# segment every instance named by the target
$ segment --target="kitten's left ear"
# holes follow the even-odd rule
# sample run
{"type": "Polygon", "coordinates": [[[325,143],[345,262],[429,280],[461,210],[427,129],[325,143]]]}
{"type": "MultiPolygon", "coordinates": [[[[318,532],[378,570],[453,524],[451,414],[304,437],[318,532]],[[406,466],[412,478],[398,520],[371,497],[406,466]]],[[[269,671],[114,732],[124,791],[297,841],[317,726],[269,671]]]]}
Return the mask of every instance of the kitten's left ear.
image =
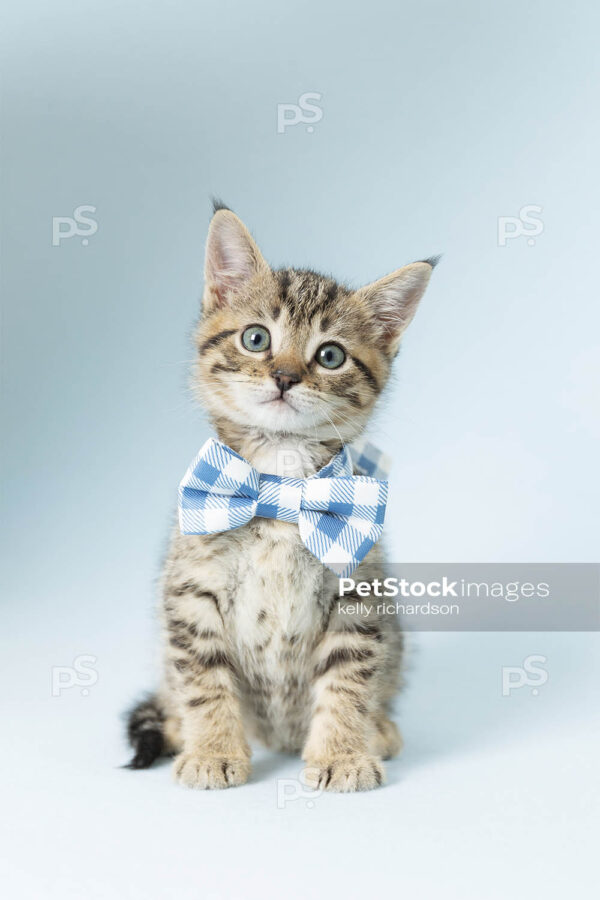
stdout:
{"type": "Polygon", "coordinates": [[[417,262],[408,265],[361,289],[359,293],[371,310],[376,323],[380,328],[382,339],[388,350],[393,354],[397,351],[402,334],[413,318],[418,304],[425,291],[437,259],[429,261],[417,262]]]}

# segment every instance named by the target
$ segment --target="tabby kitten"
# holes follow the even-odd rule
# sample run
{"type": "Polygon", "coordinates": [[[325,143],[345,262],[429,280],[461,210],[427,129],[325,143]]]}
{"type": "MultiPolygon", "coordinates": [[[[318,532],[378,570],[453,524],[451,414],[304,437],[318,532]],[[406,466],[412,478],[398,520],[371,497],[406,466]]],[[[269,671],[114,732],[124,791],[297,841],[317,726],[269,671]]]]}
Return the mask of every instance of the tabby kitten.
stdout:
{"type": "MultiPolygon", "coordinates": [[[[255,517],[248,525],[221,534],[184,536],[175,529],[163,572],[161,617],[164,628],[164,666],[160,690],[130,713],[128,734],[135,751],[130,767],[146,768],[161,754],[176,754],[173,771],[177,782],[195,788],[222,788],[245,783],[250,774],[250,734],[276,750],[302,752],[311,784],[333,791],[370,790],[384,781],[382,761],[401,750],[400,734],[388,715],[399,677],[403,641],[396,621],[372,612],[353,617],[336,609],[337,578],[303,547],[296,523],[255,517]]],[[[360,437],[386,381],[403,332],[411,320],[430,277],[434,261],[413,263],[356,292],[310,270],[270,269],[242,221],[228,208],[216,207],[206,245],[204,303],[196,334],[197,352],[193,383],[219,438],[261,472],[305,479],[323,467],[342,447],[360,437]]],[[[359,581],[366,566],[382,568],[382,550],[376,544],[352,577],[359,581]]]]}

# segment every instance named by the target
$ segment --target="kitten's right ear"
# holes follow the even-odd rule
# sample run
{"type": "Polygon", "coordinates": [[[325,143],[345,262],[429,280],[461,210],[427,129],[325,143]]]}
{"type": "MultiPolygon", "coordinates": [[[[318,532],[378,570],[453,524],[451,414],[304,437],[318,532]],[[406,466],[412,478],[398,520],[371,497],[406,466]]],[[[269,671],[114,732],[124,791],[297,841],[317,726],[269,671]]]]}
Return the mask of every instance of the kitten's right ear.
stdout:
{"type": "Polygon", "coordinates": [[[412,263],[369,285],[358,292],[372,311],[374,321],[380,332],[382,344],[393,356],[397,352],[402,334],[414,316],[419,302],[424,293],[434,267],[440,257],[433,257],[428,260],[412,263]]]}
{"type": "Polygon", "coordinates": [[[215,213],[210,224],[206,246],[204,307],[205,311],[225,306],[231,297],[238,293],[257,274],[268,271],[269,267],[242,221],[228,208],[219,208],[215,213]]]}

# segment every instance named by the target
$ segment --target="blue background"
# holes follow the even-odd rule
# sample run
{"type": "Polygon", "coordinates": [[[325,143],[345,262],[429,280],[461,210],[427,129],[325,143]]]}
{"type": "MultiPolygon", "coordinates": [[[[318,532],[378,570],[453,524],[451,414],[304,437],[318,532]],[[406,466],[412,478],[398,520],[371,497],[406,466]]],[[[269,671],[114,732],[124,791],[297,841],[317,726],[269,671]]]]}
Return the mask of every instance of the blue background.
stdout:
{"type": "MultiPolygon", "coordinates": [[[[83,791],[90,789],[90,734],[98,751],[99,797],[124,755],[115,714],[136,691],[154,682],[154,586],[181,475],[210,430],[189,396],[190,331],[198,310],[210,194],[218,194],[244,219],[270,263],[314,266],[358,286],[415,259],[444,254],[406,341],[371,437],[395,456],[387,541],[393,561],[592,561],[597,558],[599,329],[598,296],[598,8],[596,3],[503,2],[264,2],[66,2],[10,4],[3,28],[3,470],[4,638],[15,743],[7,748],[26,835],[38,818],[32,775],[41,765],[48,803],[39,828],[71,784],[77,754],[83,791]],[[50,697],[49,670],[84,652],[97,655],[99,679],[90,696],[50,697]],[[95,206],[98,228],[86,247],[78,236],[52,246],[52,219],[85,204],[95,206]],[[302,123],[277,134],[277,107],[307,92],[320,92],[323,116],[310,133],[302,123]],[[532,204],[542,207],[543,230],[530,246],[524,236],[498,244],[498,220],[532,204]]],[[[505,736],[516,728],[498,697],[499,666],[516,664],[542,646],[528,636],[476,636],[478,646],[449,635],[424,638],[425,661],[407,708],[408,754],[468,743],[482,738],[472,722],[488,722],[493,702],[504,710],[492,729],[505,736]],[[469,671],[480,672],[490,694],[472,682],[469,671]],[[440,680],[457,688],[440,696],[440,680]],[[452,681],[453,665],[466,666],[452,681]]],[[[588,726],[587,667],[593,656],[590,637],[552,637],[556,669],[563,672],[562,693],[588,726]]],[[[57,874],[54,854],[45,876],[26,874],[26,859],[15,884],[51,894],[105,896],[91,857],[70,842],[79,875],[57,874]]],[[[453,849],[444,860],[463,891],[484,889],[453,849]]],[[[124,814],[129,781],[123,781],[96,829],[102,833],[124,814]]],[[[525,729],[533,712],[552,722],[563,703],[556,696],[544,714],[541,697],[514,714],[525,729]]],[[[258,833],[271,841],[282,820],[273,795],[258,833]]],[[[342,798],[322,799],[328,829],[348,818],[342,798]]],[[[512,848],[525,879],[535,880],[524,832],[512,848]]],[[[513,765],[499,807],[538,808],[528,795],[511,796],[513,765]]],[[[560,834],[528,821],[545,849],[562,846],[560,834]]],[[[198,802],[168,786],[174,817],[198,802]]],[[[433,805],[444,835],[456,808],[433,805]]],[[[419,859],[437,826],[426,821],[414,859],[419,859]]],[[[485,817],[466,787],[465,816],[485,817]]],[[[513,839],[516,826],[499,812],[494,824],[513,839]]],[[[318,810],[307,813],[306,840],[318,821],[318,810]]],[[[388,813],[393,820],[409,799],[399,796],[388,813]]],[[[248,793],[233,801],[243,823],[248,793]]],[[[559,892],[567,871],[555,871],[551,882],[559,892]]],[[[555,823],[563,813],[545,809],[541,820],[555,823]]],[[[388,815],[370,805],[368,822],[388,815]]],[[[564,797],[582,796],[567,779],[564,797]]],[[[489,846],[481,858],[499,864],[489,846]]],[[[492,778],[483,761],[481,785],[492,778]]],[[[549,773],[564,764],[546,760],[549,773]]]]}

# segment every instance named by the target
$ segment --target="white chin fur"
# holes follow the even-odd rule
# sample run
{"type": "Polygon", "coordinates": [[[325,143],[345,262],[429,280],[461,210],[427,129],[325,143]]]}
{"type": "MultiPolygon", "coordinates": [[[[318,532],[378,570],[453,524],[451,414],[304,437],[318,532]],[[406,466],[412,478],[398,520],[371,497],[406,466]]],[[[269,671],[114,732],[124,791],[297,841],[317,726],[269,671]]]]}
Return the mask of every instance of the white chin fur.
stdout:
{"type": "Polygon", "coordinates": [[[295,397],[282,399],[278,395],[272,388],[258,390],[253,386],[248,390],[247,386],[238,385],[235,389],[231,406],[226,413],[239,424],[264,429],[270,432],[293,432],[297,434],[305,434],[314,433],[315,426],[327,417],[318,414],[309,399],[297,391],[295,397]]]}
{"type": "Polygon", "coordinates": [[[317,399],[307,396],[300,390],[292,390],[290,398],[282,401],[270,390],[258,390],[252,386],[233,384],[231,400],[225,409],[221,402],[217,407],[212,396],[205,396],[205,403],[216,417],[225,415],[231,422],[244,427],[258,429],[273,434],[290,434],[301,435],[309,439],[324,440],[338,437],[345,441],[352,441],[360,431],[364,423],[364,417],[353,417],[352,421],[345,421],[343,425],[335,422],[337,418],[333,409],[325,409],[325,403],[322,398],[317,399]]]}
{"type": "Polygon", "coordinates": [[[249,399],[242,413],[239,409],[232,409],[228,411],[231,418],[235,418],[240,424],[262,428],[271,432],[290,432],[308,434],[314,432],[315,426],[321,424],[315,414],[311,412],[302,412],[293,408],[287,401],[257,402],[249,399]]]}

